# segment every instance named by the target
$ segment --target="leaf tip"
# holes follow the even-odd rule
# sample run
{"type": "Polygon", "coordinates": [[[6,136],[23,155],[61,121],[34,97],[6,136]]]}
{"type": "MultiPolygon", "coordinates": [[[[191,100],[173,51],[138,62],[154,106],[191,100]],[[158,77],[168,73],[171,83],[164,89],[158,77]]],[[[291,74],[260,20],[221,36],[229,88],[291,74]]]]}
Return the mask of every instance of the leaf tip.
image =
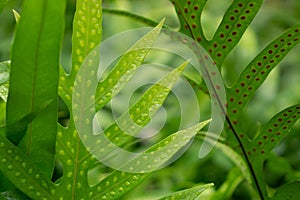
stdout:
{"type": "Polygon", "coordinates": [[[14,9],[12,9],[13,14],[17,24],[18,24],[20,18],[20,14],[14,9]]]}

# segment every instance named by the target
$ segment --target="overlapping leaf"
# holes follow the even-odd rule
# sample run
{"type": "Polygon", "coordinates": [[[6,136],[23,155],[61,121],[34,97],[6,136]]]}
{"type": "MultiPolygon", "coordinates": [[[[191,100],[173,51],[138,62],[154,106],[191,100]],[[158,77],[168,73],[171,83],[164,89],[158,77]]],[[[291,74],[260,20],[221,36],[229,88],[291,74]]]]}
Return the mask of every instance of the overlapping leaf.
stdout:
{"type": "MultiPolygon", "coordinates": [[[[169,93],[172,87],[176,82],[187,65],[189,63],[185,62],[180,66],[169,73],[145,92],[141,98],[125,113],[121,116],[112,124],[104,130],[104,133],[108,139],[114,141],[114,144],[120,146],[127,143],[131,140],[133,136],[139,133],[140,129],[149,123],[152,117],[162,105],[169,93]],[[124,124],[124,126],[122,127],[119,126],[124,124]],[[130,132],[130,135],[127,133],[130,132]]],[[[100,146],[97,142],[95,144],[96,148],[92,148],[91,151],[94,152],[94,155],[98,155],[100,154],[104,156],[108,154],[113,151],[111,144],[102,142],[100,146]],[[99,148],[104,149],[99,153],[99,148]]],[[[97,140],[97,136],[95,136],[94,141],[98,141],[97,140]]],[[[120,65],[116,68],[121,67],[120,65]]]]}
{"type": "MultiPolygon", "coordinates": [[[[123,168],[125,169],[136,168],[133,170],[141,172],[144,170],[154,170],[159,168],[164,165],[167,161],[193,138],[201,128],[202,128],[210,121],[205,121],[187,129],[179,131],[169,136],[145,151],[138,156],[134,159],[124,164],[123,168]]],[[[150,174],[148,173],[128,173],[119,171],[115,171],[107,177],[94,187],[94,192],[99,191],[94,195],[90,197],[99,198],[114,199],[119,197],[136,186],[150,174]]],[[[175,194],[170,196],[178,197],[187,198],[191,191],[197,190],[197,196],[202,192],[204,188],[196,188],[187,191],[179,192],[175,194]]]]}
{"type": "Polygon", "coordinates": [[[9,94],[7,104],[7,123],[9,124],[19,120],[27,114],[32,112],[46,102],[51,100],[50,105],[37,117],[33,120],[28,129],[19,146],[35,161],[49,179],[51,178],[54,166],[54,151],[57,128],[57,87],[60,47],[63,28],[65,1],[42,1],[30,0],[23,3],[22,16],[17,28],[12,51],[11,68],[9,90],[9,94]]]}

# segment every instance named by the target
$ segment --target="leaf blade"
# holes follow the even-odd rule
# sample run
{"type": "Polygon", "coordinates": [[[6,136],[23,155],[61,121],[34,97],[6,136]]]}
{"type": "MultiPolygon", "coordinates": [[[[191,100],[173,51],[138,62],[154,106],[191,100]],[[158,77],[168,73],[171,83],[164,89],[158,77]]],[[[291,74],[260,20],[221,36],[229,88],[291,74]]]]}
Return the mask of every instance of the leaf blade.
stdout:
{"type": "Polygon", "coordinates": [[[285,185],[277,190],[272,199],[275,200],[296,200],[300,198],[300,185],[299,181],[297,181],[289,184],[285,185]]]}
{"type": "Polygon", "coordinates": [[[57,125],[57,89],[59,60],[60,46],[63,29],[64,13],[65,1],[47,1],[29,0],[24,3],[22,16],[18,24],[15,38],[12,50],[11,69],[9,91],[7,106],[7,123],[16,121],[28,113],[30,113],[37,107],[47,101],[52,100],[51,104],[32,122],[25,136],[22,140],[20,144],[25,151],[36,161],[47,176],[51,178],[54,165],[54,157],[55,141],[57,125]],[[42,133],[42,127],[45,133],[42,133]]]}
{"type": "Polygon", "coordinates": [[[211,183],[209,184],[208,184],[196,186],[192,188],[183,190],[172,194],[158,199],[161,200],[167,200],[180,199],[184,200],[197,199],[201,194],[202,193],[206,190],[214,186],[214,185],[215,184],[211,183]]]}
{"type": "Polygon", "coordinates": [[[113,96],[118,94],[118,93],[125,85],[131,78],[138,68],[142,63],[149,51],[150,51],[151,47],[159,35],[163,25],[164,21],[163,19],[158,25],[145,35],[138,41],[123,55],[115,66],[103,81],[98,84],[96,94],[96,103],[97,101],[96,108],[97,110],[101,108],[109,102],[113,96]]]}
{"type": "Polygon", "coordinates": [[[224,60],[231,51],[237,44],[241,38],[251,22],[255,17],[263,2],[263,0],[238,0],[233,2],[227,10],[213,38],[209,43],[208,50],[219,68],[220,68],[224,60]]]}
{"type": "Polygon", "coordinates": [[[48,178],[43,176],[43,174],[29,158],[25,156],[23,152],[15,146],[6,138],[0,135],[0,168],[1,170],[9,180],[23,192],[30,197],[34,199],[46,198],[50,199],[52,198],[52,194],[54,190],[54,186],[48,179],[48,178]]]}

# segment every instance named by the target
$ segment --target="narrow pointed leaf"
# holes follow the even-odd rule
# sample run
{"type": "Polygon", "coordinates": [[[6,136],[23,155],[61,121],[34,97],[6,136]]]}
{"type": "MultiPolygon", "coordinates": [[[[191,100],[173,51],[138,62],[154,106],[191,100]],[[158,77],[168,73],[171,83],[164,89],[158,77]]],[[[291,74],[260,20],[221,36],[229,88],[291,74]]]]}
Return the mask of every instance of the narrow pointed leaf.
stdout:
{"type": "Polygon", "coordinates": [[[27,114],[32,112],[45,102],[52,100],[51,104],[30,124],[28,129],[20,144],[21,148],[36,162],[49,179],[51,178],[54,165],[54,151],[57,128],[57,95],[58,75],[60,47],[63,29],[65,1],[57,0],[49,1],[29,0],[24,2],[22,12],[22,17],[17,27],[15,38],[12,50],[11,69],[10,77],[9,94],[7,104],[7,124],[17,121],[27,114]]]}
{"type": "Polygon", "coordinates": [[[78,0],[76,4],[76,10],[74,18],[73,26],[72,47],[72,70],[70,75],[72,83],[74,82],[77,73],[82,63],[91,50],[95,48],[101,41],[102,35],[102,0],[92,0],[90,1],[78,0]]]}
{"type": "Polygon", "coordinates": [[[300,105],[296,105],[285,109],[273,117],[264,128],[260,130],[259,134],[251,143],[250,150],[248,154],[251,155],[252,162],[263,162],[263,161],[273,149],[281,140],[289,135],[291,129],[300,117],[300,105]]]}
{"type": "Polygon", "coordinates": [[[107,76],[104,80],[99,83],[96,94],[97,110],[101,108],[109,102],[113,96],[117,94],[126,84],[131,78],[134,74],[138,68],[143,62],[151,47],[159,35],[160,32],[163,25],[164,20],[162,20],[153,30],[148,33],[132,46],[120,59],[116,65],[107,76]]]}
{"type": "Polygon", "coordinates": [[[154,145],[148,149],[132,160],[129,161],[121,167],[124,167],[124,169],[128,169],[133,171],[142,172],[146,170],[149,171],[153,171],[158,169],[169,164],[170,160],[172,161],[172,157],[177,153],[184,147],[190,143],[196,134],[205,126],[211,121],[209,120],[202,122],[197,124],[189,128],[182,130],[172,134],[154,145]]]}
{"type": "Polygon", "coordinates": [[[94,147],[91,148],[91,152],[95,155],[103,157],[103,155],[106,156],[112,152],[114,152],[114,147],[111,143],[110,140],[114,142],[114,144],[120,146],[130,141],[134,135],[138,134],[142,127],[148,124],[153,116],[162,105],[169,93],[172,88],[186,67],[188,63],[187,61],[180,66],[167,74],[159,81],[147,90],[139,100],[125,113],[117,119],[114,123],[104,130],[104,132],[109,140],[105,140],[105,136],[101,134],[93,137],[95,142],[94,147]],[[100,146],[98,140],[102,142],[100,146]],[[98,151],[101,149],[101,152],[98,151]],[[132,133],[129,135],[128,133],[132,133]]]}
{"type": "Polygon", "coordinates": [[[192,1],[188,0],[171,0],[176,10],[181,25],[180,32],[181,32],[188,35],[200,43],[205,46],[207,43],[207,41],[203,33],[202,27],[201,24],[201,15],[205,5],[206,5],[207,0],[196,0],[192,1]]]}
{"type": "MultiPolygon", "coordinates": [[[[102,0],[90,0],[92,1],[76,0],[76,10],[73,22],[72,47],[72,67],[71,71],[68,75],[62,67],[60,67],[60,71],[59,86],[58,88],[59,94],[64,101],[68,107],[70,112],[72,112],[71,105],[71,98],[73,90],[74,82],[75,78],[80,67],[82,63],[86,57],[96,46],[100,44],[102,37],[102,0]]],[[[98,61],[97,54],[94,61],[98,61]]]]}
{"type": "MultiPolygon", "coordinates": [[[[158,25],[159,23],[143,16],[132,13],[127,11],[112,9],[107,8],[103,8],[103,13],[111,14],[116,15],[118,15],[130,18],[136,21],[138,21],[150,26],[154,27],[158,25]]],[[[166,25],[163,25],[163,27],[167,28],[166,25]]]]}
{"type": "MultiPolygon", "coordinates": [[[[227,116],[228,114],[227,122],[228,140],[232,147],[237,147],[241,145],[236,141],[239,140],[243,143],[243,148],[248,145],[248,136],[245,132],[240,126],[240,116],[244,109],[248,103],[253,97],[255,93],[262,83],[263,83],[274,67],[276,67],[287,54],[299,43],[300,39],[300,22],[289,29],[271,43],[257,56],[250,63],[243,71],[236,82],[233,87],[227,90],[227,116]]],[[[248,153],[245,149],[243,153],[248,153]]]]}
{"type": "Polygon", "coordinates": [[[175,193],[168,196],[163,197],[158,200],[172,200],[179,199],[184,200],[197,199],[201,194],[202,193],[206,190],[214,186],[214,185],[215,184],[212,183],[208,184],[196,186],[192,188],[180,191],[175,193]]]}
{"type": "Polygon", "coordinates": [[[20,14],[15,10],[14,9],[12,10],[16,21],[16,23],[18,23],[20,18],[20,14]]]}
{"type": "Polygon", "coordinates": [[[281,61],[300,41],[300,22],[289,29],[266,47],[242,72],[234,86],[228,91],[228,114],[230,114],[232,120],[237,120],[243,110],[258,88],[262,84],[274,67],[276,67],[281,61]]]}
{"type": "Polygon", "coordinates": [[[241,38],[251,22],[253,20],[262,4],[263,0],[235,0],[227,10],[224,16],[221,23],[209,45],[208,50],[211,54],[212,57],[216,63],[218,67],[222,67],[221,66],[224,60],[231,51],[237,44],[241,38]]]}

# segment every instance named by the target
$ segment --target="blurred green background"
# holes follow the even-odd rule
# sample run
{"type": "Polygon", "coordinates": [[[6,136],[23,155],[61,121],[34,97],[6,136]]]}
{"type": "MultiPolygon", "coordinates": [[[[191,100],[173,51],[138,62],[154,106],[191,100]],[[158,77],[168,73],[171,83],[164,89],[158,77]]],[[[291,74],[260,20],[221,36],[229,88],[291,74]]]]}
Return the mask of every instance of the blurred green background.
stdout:
{"type": "MultiPolygon", "coordinates": [[[[175,163],[166,168],[156,172],[147,180],[137,188],[121,199],[149,199],[166,193],[193,186],[198,183],[215,183],[217,189],[222,184],[233,165],[231,161],[219,151],[215,150],[202,160],[197,157],[201,141],[196,139],[190,149],[175,163]]],[[[236,79],[239,74],[247,65],[264,47],[288,28],[300,20],[300,0],[265,0],[260,11],[248,30],[243,37],[238,45],[226,60],[222,69],[225,83],[230,86],[236,79]]],[[[267,122],[270,118],[282,109],[300,102],[300,45],[293,50],[269,76],[243,114],[244,127],[250,136],[254,136],[257,129],[267,122]]],[[[281,185],[296,177],[300,178],[300,121],[295,126],[290,137],[284,140],[273,152],[281,158],[275,157],[266,162],[265,169],[267,183],[273,188],[277,188],[281,185]]],[[[166,18],[166,24],[175,29],[179,26],[173,7],[167,0],[154,0],[150,1],[140,0],[103,0],[104,7],[125,10],[142,15],[157,21],[166,18]]],[[[12,9],[16,10],[21,13],[21,0],[11,0],[0,16],[0,61],[9,60],[15,22],[12,9]]],[[[204,32],[210,39],[216,29],[225,11],[232,1],[208,0],[202,20],[204,32]]],[[[103,20],[103,39],[107,38],[116,33],[145,25],[128,18],[104,13],[103,20]]],[[[61,60],[62,65],[69,71],[71,63],[71,47],[72,19],[75,9],[75,0],[68,0],[66,16],[65,32],[61,60]]],[[[244,181],[234,193],[232,199],[253,199],[251,190],[244,181]]],[[[200,105],[209,106],[208,98],[199,92],[200,105]]],[[[98,173],[96,169],[90,173],[98,173]]],[[[169,127],[170,131],[177,128],[169,127]]],[[[176,122],[172,124],[170,126],[176,126],[176,122]]],[[[207,112],[207,108],[202,109],[207,112]]]]}

